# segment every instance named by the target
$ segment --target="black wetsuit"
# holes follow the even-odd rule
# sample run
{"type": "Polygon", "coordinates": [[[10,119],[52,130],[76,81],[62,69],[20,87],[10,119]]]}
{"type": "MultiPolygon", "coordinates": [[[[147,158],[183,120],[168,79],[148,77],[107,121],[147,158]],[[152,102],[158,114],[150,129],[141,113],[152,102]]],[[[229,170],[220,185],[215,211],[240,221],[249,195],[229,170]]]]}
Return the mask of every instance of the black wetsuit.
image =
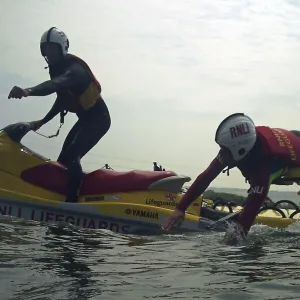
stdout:
{"type": "MultiPolygon", "coordinates": [[[[93,148],[109,129],[111,124],[110,115],[106,105],[99,92],[99,101],[88,111],[77,113],[78,120],[70,131],[66,138],[57,161],[67,166],[69,175],[67,201],[72,202],[76,201],[83,175],[80,159],[91,149],[93,148]]],[[[79,95],[86,90],[90,83],[90,78],[88,73],[82,65],[76,61],[72,61],[72,64],[68,63],[67,68],[63,62],[56,66],[50,68],[50,76],[52,79],[34,87],[29,89],[31,96],[45,96],[64,89],[68,90],[75,94],[79,95]]],[[[58,92],[58,96],[52,108],[42,120],[45,124],[63,111],[62,102],[58,92]]]]}

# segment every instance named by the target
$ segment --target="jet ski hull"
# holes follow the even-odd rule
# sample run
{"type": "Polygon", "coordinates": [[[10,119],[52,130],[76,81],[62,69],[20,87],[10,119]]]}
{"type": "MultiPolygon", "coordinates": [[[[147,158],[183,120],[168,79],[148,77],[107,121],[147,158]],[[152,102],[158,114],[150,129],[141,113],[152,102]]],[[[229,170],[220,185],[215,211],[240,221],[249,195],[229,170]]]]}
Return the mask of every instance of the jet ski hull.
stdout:
{"type": "MultiPolygon", "coordinates": [[[[90,203],[72,203],[48,201],[24,201],[0,197],[0,215],[14,217],[25,220],[46,223],[55,223],[70,224],[74,226],[90,229],[103,229],[121,233],[132,234],[158,234],[162,233],[161,226],[162,222],[172,213],[172,210],[158,207],[128,203],[112,202],[105,201],[90,203]]],[[[213,223],[213,221],[193,215],[186,214],[185,220],[180,228],[174,228],[170,233],[187,232],[199,232],[206,231],[207,226],[213,223]]],[[[219,227],[217,231],[224,230],[219,227]]]]}

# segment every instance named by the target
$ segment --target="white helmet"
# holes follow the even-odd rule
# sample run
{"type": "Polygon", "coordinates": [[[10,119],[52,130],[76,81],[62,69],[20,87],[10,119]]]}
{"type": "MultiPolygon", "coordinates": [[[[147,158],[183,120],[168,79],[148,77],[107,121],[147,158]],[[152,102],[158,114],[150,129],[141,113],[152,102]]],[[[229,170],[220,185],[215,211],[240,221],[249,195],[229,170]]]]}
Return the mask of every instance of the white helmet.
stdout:
{"type": "Polygon", "coordinates": [[[247,116],[242,113],[236,113],[231,115],[224,119],[218,127],[216,132],[215,139],[216,143],[228,149],[231,153],[235,161],[238,161],[244,158],[254,146],[257,138],[256,129],[255,125],[251,118],[247,116]]]}
{"type": "Polygon", "coordinates": [[[41,53],[44,57],[45,56],[43,50],[42,44],[47,43],[55,43],[60,45],[62,52],[63,56],[65,56],[68,52],[69,46],[69,42],[68,38],[65,33],[55,27],[51,27],[50,29],[43,33],[40,43],[41,53]]]}

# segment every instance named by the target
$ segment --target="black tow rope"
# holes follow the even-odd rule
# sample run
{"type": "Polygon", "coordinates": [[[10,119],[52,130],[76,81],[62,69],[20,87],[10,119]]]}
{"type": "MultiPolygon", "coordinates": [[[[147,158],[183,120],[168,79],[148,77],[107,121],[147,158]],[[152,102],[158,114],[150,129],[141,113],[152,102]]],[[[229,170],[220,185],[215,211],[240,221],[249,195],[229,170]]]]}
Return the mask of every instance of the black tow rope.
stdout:
{"type": "Polygon", "coordinates": [[[51,135],[47,136],[42,134],[38,132],[34,132],[39,135],[50,139],[50,138],[57,137],[59,135],[61,127],[63,126],[64,122],[64,118],[68,111],[63,111],[61,112],[60,113],[60,125],[56,133],[56,134],[51,135]]]}

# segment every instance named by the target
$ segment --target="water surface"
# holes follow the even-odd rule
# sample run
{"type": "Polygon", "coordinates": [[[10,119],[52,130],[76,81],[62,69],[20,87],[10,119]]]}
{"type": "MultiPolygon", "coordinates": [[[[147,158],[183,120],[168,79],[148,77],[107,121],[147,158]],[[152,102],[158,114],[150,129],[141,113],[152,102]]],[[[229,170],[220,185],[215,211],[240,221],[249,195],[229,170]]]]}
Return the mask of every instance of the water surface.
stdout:
{"type": "Polygon", "coordinates": [[[106,231],[85,230],[71,227],[44,226],[34,223],[3,219],[0,224],[0,273],[1,299],[129,299],[271,299],[299,299],[300,286],[300,251],[300,231],[297,226],[289,231],[272,230],[262,226],[255,226],[247,244],[243,246],[227,246],[223,241],[223,234],[197,234],[157,236],[125,236],[106,231]]]}

